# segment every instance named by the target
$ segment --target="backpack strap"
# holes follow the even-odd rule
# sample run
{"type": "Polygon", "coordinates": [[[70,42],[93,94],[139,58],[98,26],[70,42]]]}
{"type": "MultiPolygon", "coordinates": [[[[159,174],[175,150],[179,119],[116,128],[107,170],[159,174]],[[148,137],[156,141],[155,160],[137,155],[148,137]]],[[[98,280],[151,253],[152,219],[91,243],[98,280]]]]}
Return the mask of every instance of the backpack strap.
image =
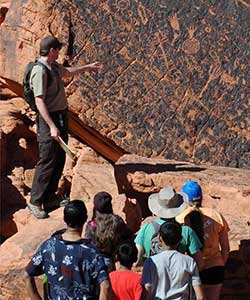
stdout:
{"type": "Polygon", "coordinates": [[[159,222],[151,221],[153,222],[149,222],[152,224],[154,231],[154,232],[151,238],[150,257],[151,256],[160,253],[162,250],[161,246],[159,242],[159,238],[158,237],[159,231],[161,224],[157,223],[159,222]]]}
{"type": "MultiPolygon", "coordinates": [[[[50,85],[52,80],[51,74],[51,70],[44,64],[38,60],[36,60],[34,65],[38,65],[42,66],[45,70],[47,75],[47,89],[50,85]]],[[[56,70],[57,71],[53,71],[57,73],[55,77],[56,77],[57,85],[57,90],[54,97],[57,97],[58,93],[59,95],[60,89],[60,88],[58,80],[58,71],[56,70]]]]}
{"type": "Polygon", "coordinates": [[[155,221],[152,221],[150,222],[153,227],[154,231],[154,235],[153,236],[157,235],[159,231],[161,224],[159,224],[159,223],[155,221]]]}
{"type": "Polygon", "coordinates": [[[49,86],[51,82],[51,72],[49,68],[44,64],[38,60],[36,60],[34,64],[34,66],[37,65],[39,65],[43,67],[43,69],[45,69],[47,76],[47,86],[49,86]]]}

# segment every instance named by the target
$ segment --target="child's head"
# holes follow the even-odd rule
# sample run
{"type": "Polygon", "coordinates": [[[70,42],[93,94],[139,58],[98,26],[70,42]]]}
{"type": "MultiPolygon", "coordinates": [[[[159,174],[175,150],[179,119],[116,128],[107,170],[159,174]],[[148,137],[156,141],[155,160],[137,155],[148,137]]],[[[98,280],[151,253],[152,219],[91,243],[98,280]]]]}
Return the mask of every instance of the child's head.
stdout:
{"type": "Polygon", "coordinates": [[[180,224],[174,220],[170,220],[172,221],[168,221],[162,224],[159,231],[160,236],[165,244],[165,245],[170,247],[175,248],[181,240],[182,238],[182,228],[180,224]]]}
{"type": "Polygon", "coordinates": [[[125,242],[127,243],[122,243],[119,247],[117,253],[117,258],[121,265],[126,267],[130,269],[132,266],[135,261],[136,263],[138,252],[135,243],[131,242],[125,242]]]}
{"type": "Polygon", "coordinates": [[[83,201],[79,200],[72,200],[65,206],[64,211],[64,220],[68,227],[75,228],[82,228],[87,219],[87,210],[85,205],[83,201]]]}
{"type": "Polygon", "coordinates": [[[94,197],[93,218],[92,216],[92,218],[93,220],[96,216],[96,212],[98,212],[102,214],[113,214],[112,203],[112,196],[108,193],[104,191],[101,192],[97,193],[94,197]]]}
{"type": "Polygon", "coordinates": [[[182,191],[188,196],[190,206],[194,208],[195,209],[186,216],[186,217],[189,221],[189,226],[194,230],[203,246],[204,244],[204,231],[203,216],[201,211],[200,210],[201,205],[203,196],[201,187],[197,182],[192,180],[187,180],[182,187],[182,191]]]}
{"type": "Polygon", "coordinates": [[[120,231],[118,229],[120,225],[120,218],[123,223],[123,220],[118,215],[99,213],[97,211],[96,216],[95,240],[97,248],[103,253],[111,257],[114,255],[117,248],[119,236],[120,231]]]}
{"type": "Polygon", "coordinates": [[[203,195],[202,196],[202,191],[201,187],[197,182],[192,180],[189,180],[185,182],[182,187],[182,192],[184,192],[188,197],[189,203],[199,202],[201,203],[203,195]]]}

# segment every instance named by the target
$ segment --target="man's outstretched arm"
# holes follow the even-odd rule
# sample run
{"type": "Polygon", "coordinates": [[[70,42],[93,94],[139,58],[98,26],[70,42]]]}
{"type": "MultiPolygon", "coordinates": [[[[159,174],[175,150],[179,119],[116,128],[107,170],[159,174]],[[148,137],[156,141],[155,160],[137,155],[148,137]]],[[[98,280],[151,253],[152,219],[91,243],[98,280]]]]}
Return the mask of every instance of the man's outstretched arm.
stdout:
{"type": "Polygon", "coordinates": [[[72,76],[80,74],[86,72],[97,72],[102,70],[103,69],[103,65],[99,62],[95,62],[83,66],[73,67],[67,67],[63,74],[63,77],[72,77],[72,76]]]}
{"type": "Polygon", "coordinates": [[[26,284],[27,290],[29,295],[32,300],[42,300],[42,297],[39,295],[36,284],[34,277],[27,275],[26,280],[26,284]]]}

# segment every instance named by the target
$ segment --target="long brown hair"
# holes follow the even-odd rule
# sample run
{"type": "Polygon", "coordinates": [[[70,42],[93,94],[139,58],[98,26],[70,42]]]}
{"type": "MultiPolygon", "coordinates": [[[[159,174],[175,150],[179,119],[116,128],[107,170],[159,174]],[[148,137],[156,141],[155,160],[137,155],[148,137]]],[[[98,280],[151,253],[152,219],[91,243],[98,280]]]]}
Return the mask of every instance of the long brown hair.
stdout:
{"type": "Polygon", "coordinates": [[[116,253],[117,249],[121,242],[128,240],[133,238],[133,234],[127,226],[126,224],[120,216],[111,214],[101,214],[97,212],[96,217],[95,240],[96,245],[99,250],[103,253],[113,258],[116,253]]]}
{"type": "Polygon", "coordinates": [[[202,244],[202,250],[204,246],[204,226],[203,215],[200,209],[201,205],[201,200],[199,200],[197,201],[189,202],[193,209],[187,216],[190,223],[190,227],[194,230],[197,235],[199,239],[202,244]]]}

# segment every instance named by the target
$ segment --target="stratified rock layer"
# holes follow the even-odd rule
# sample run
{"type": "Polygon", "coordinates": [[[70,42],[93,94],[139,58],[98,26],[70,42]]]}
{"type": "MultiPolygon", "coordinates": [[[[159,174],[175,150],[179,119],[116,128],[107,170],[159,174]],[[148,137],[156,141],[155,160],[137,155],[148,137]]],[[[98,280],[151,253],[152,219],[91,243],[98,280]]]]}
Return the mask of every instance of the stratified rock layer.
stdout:
{"type": "Polygon", "coordinates": [[[86,74],[67,83],[67,90],[70,107],[83,121],[111,139],[118,145],[129,152],[145,156],[160,156],[171,159],[200,162],[208,162],[217,165],[245,168],[250,168],[250,134],[249,107],[250,91],[249,46],[250,8],[246,1],[198,1],[167,1],[155,0],[151,1],[119,0],[57,1],[53,0],[27,1],[12,1],[5,20],[1,25],[0,34],[0,75],[13,80],[21,82],[24,65],[34,57],[41,38],[50,32],[58,36],[65,44],[61,58],[62,62],[67,54],[70,58],[67,62],[72,65],[97,60],[101,61],[105,67],[104,73],[98,75],[86,74]]]}

